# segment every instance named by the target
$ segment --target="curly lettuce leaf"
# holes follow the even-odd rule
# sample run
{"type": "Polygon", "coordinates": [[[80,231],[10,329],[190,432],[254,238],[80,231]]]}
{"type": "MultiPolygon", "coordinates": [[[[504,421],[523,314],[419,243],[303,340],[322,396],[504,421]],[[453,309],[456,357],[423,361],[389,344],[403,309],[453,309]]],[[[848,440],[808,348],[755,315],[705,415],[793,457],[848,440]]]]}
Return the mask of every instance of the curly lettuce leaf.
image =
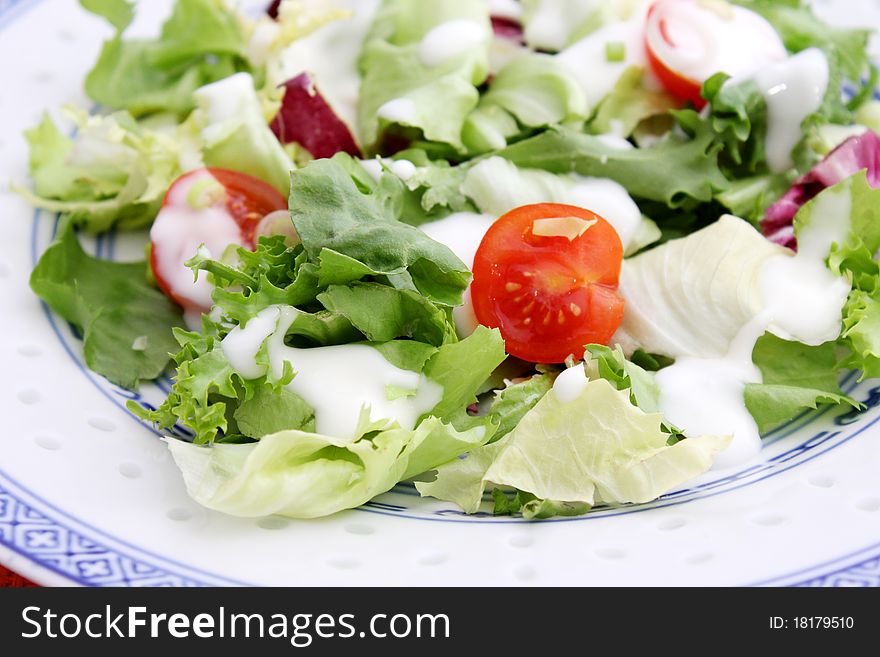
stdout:
{"type": "Polygon", "coordinates": [[[661,430],[661,415],[646,414],[631,403],[629,391],[617,391],[609,381],[599,379],[587,382],[577,398],[563,403],[554,391],[548,392],[510,434],[498,441],[472,451],[466,457],[438,467],[435,481],[416,483],[420,494],[454,502],[469,514],[477,511],[487,485],[507,486],[534,495],[537,499],[593,506],[599,503],[636,503],[650,501],[674,487],[706,471],[715,455],[727,446],[730,437],[690,438],[668,446],[668,435],[661,430]]]}
{"type": "Polygon", "coordinates": [[[489,434],[482,426],[461,433],[436,419],[423,421],[414,431],[393,429],[351,442],[313,433],[292,430],[266,435],[257,444],[218,444],[206,447],[175,440],[168,440],[168,447],[183,475],[189,494],[203,506],[235,516],[254,517],[276,514],[296,518],[312,518],[326,516],[345,509],[357,507],[403,480],[454,458],[484,443],[489,434]]]}
{"type": "Polygon", "coordinates": [[[34,191],[17,186],[13,188],[36,207],[67,215],[76,226],[94,234],[114,227],[125,231],[150,225],[157,214],[168,185],[181,173],[181,148],[172,137],[139,125],[124,111],[105,116],[89,116],[71,109],[66,114],[77,124],[77,133],[72,137],[65,136],[47,114],[39,125],[25,132],[30,149],[29,169],[34,183],[34,191]]]}
{"type": "Polygon", "coordinates": [[[128,389],[135,389],[140,381],[154,379],[163,373],[175,346],[171,328],[182,322],[179,309],[160,292],[147,283],[147,262],[119,263],[96,259],[83,251],[70,222],[66,220],[60,227],[56,238],[40,258],[30,278],[31,287],[51,308],[83,332],[83,349],[86,366],[115,384],[128,389]]]}

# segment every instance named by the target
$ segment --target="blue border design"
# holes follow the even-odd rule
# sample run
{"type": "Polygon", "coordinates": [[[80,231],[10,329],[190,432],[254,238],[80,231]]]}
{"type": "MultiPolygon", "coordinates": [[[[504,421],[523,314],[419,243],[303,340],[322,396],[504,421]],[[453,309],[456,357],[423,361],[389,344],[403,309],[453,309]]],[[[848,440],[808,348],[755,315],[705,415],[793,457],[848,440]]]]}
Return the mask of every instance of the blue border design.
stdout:
{"type": "MultiPolygon", "coordinates": [[[[245,583],[213,575],[132,546],[78,520],[27,491],[0,470],[0,542],[11,550],[76,583],[92,586],[198,586],[222,584],[241,585],[245,583]],[[127,550],[121,550],[112,544],[123,545],[127,550]]],[[[592,515],[581,518],[556,519],[543,522],[563,522],[636,513],[663,506],[677,505],[698,497],[710,497],[761,481],[814,459],[850,440],[880,422],[879,415],[847,436],[838,431],[823,431],[805,442],[750,468],[715,481],[667,494],[653,504],[596,510],[592,515]]],[[[757,585],[820,586],[880,586],[880,547],[880,543],[805,570],[752,584],[757,585]]],[[[416,516],[405,513],[408,508],[381,500],[396,495],[413,496],[411,486],[397,486],[391,494],[368,503],[361,511],[410,519],[447,522],[518,523],[522,520],[485,518],[488,514],[479,514],[466,521],[457,510],[445,509],[434,512],[433,516],[416,516]]],[[[114,388],[111,392],[83,367],[50,310],[43,303],[43,310],[55,334],[70,357],[106,398],[124,409],[124,403],[112,394],[144,403],[137,394],[114,388]]],[[[0,30],[44,0],[0,0],[0,30]]],[[[774,432],[766,445],[776,443],[811,423],[829,409],[805,413],[774,432]]],[[[115,243],[112,235],[106,240],[100,239],[97,244],[98,255],[113,256],[115,243]]],[[[34,212],[31,250],[35,262],[37,255],[37,236],[40,212],[34,212]]],[[[868,406],[880,406],[880,386],[869,390],[868,406]]],[[[847,414],[835,418],[835,423],[842,427],[854,423],[858,416],[847,414]]],[[[167,392],[167,380],[157,387],[167,392]]],[[[142,427],[141,421],[126,413],[142,427]]],[[[851,384],[848,393],[858,385],[851,384]]],[[[850,384],[851,375],[843,383],[850,384]]]]}

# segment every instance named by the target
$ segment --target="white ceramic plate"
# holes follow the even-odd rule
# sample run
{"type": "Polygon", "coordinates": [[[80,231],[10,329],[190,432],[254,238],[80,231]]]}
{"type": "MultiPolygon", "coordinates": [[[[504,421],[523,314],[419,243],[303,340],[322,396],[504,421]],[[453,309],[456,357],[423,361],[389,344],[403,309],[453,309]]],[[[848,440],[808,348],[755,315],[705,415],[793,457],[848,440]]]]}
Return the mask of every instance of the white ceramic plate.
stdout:
{"type": "MultiPolygon", "coordinates": [[[[0,443],[0,562],[40,583],[137,586],[237,584],[286,585],[506,585],[510,584],[649,585],[746,585],[753,584],[880,585],[880,384],[845,378],[845,389],[870,408],[864,413],[812,412],[768,436],[760,458],[734,471],[711,474],[698,484],[645,506],[598,510],[581,518],[530,523],[483,514],[465,516],[447,504],[421,500],[406,484],[360,508],[324,520],[296,522],[274,517],[257,521],[231,518],[201,509],[187,497],[180,477],[158,436],[123,409],[131,395],[84,369],[79,341],[68,325],[49,312],[29,290],[27,280],[36,258],[52,238],[56,218],[32,211],[20,198],[0,190],[0,443]]],[[[75,0],[0,0],[0,179],[26,181],[27,149],[20,133],[36,123],[42,110],[71,102],[88,108],[80,83],[111,29],[79,9],[75,0]]],[[[876,5],[865,0],[862,12],[854,18],[851,3],[822,2],[821,11],[832,19],[868,22],[880,18],[876,5]]],[[[137,256],[138,244],[109,236],[90,245],[104,257],[137,256]]],[[[141,2],[140,28],[155,25],[167,2],[141,2]]],[[[145,403],[159,403],[167,381],[133,396],[145,403]]]]}

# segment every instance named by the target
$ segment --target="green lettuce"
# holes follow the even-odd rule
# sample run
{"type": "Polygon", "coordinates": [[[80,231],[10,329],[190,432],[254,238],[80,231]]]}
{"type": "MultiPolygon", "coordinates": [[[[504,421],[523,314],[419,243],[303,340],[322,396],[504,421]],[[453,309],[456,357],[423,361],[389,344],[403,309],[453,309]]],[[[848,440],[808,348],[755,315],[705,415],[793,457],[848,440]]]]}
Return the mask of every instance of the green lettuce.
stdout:
{"type": "Polygon", "coordinates": [[[434,241],[417,228],[402,223],[380,197],[362,191],[341,163],[348,160],[348,156],[336,156],[332,159],[315,161],[292,174],[290,198],[291,216],[306,253],[313,263],[338,275],[326,282],[345,283],[367,277],[384,277],[396,288],[413,290],[441,305],[453,306],[461,304],[461,295],[469,282],[470,274],[466,266],[446,247],[434,241]]]}
{"type": "Polygon", "coordinates": [[[238,16],[220,0],[177,0],[171,15],[164,24],[158,39],[124,39],[123,35],[133,17],[132,4],[118,0],[90,0],[82,3],[83,7],[105,18],[117,29],[117,34],[104,45],[97,62],[86,78],[86,91],[94,101],[112,109],[125,109],[135,116],[159,112],[186,113],[194,107],[193,91],[203,86],[229,76],[238,71],[249,70],[246,41],[238,16]]]}
{"type": "Polygon", "coordinates": [[[833,341],[817,346],[808,346],[795,342],[784,340],[768,333],[758,340],[752,355],[752,361],[761,369],[763,384],[745,384],[745,405],[763,433],[793,418],[804,409],[816,409],[820,404],[848,404],[858,408],[858,403],[843,394],[839,386],[836,350],[833,341]]]}
{"type": "Polygon", "coordinates": [[[480,143],[497,148],[506,146],[507,141],[524,130],[510,128],[518,123],[526,128],[537,128],[585,119],[589,109],[582,89],[568,71],[551,56],[537,53],[517,57],[511,61],[494,76],[488,90],[482,97],[475,116],[469,117],[465,135],[475,151],[488,150],[477,148],[480,143]],[[505,142],[491,138],[500,128],[505,142]],[[506,115],[515,119],[513,124],[502,118],[506,115]],[[501,112],[500,117],[492,117],[490,111],[501,112]],[[489,117],[496,119],[487,122],[489,117]]]}
{"type": "Polygon", "coordinates": [[[275,514],[296,518],[316,518],[359,506],[391,488],[397,483],[447,461],[482,444],[490,434],[481,426],[461,433],[436,419],[423,421],[415,430],[390,429],[352,442],[308,432],[290,430],[264,436],[259,442],[247,444],[216,444],[209,447],[196,445],[177,440],[168,440],[169,450],[183,475],[189,494],[203,506],[235,516],[257,517],[275,514]]]}
{"type": "Polygon", "coordinates": [[[683,440],[671,446],[667,445],[668,436],[661,428],[661,415],[644,413],[630,402],[630,391],[617,391],[609,381],[598,379],[586,383],[581,393],[571,401],[562,402],[553,390],[548,392],[508,435],[498,441],[472,451],[465,457],[438,467],[435,481],[416,483],[420,494],[454,502],[469,514],[477,511],[487,485],[511,487],[532,495],[537,499],[579,505],[581,509],[601,503],[638,503],[650,501],[674,487],[706,471],[711,464],[713,456],[728,445],[730,437],[702,437],[683,440]]]}
{"type": "Polygon", "coordinates": [[[841,365],[862,371],[863,378],[880,376],[880,334],[877,329],[880,324],[880,265],[877,256],[880,249],[880,191],[872,187],[864,170],[823,191],[811,202],[802,207],[794,219],[795,235],[806,227],[840,219],[831,213],[816,211],[825,196],[843,195],[845,205],[849,211],[849,231],[843,244],[834,244],[828,260],[829,267],[834,273],[850,278],[853,287],[843,313],[843,331],[839,344],[847,351],[841,365]]]}
{"type": "Polygon", "coordinates": [[[652,353],[680,356],[685,355],[706,358],[723,356],[734,338],[744,326],[763,309],[760,276],[761,267],[768,259],[787,252],[768,241],[744,220],[728,215],[713,224],[682,239],[669,242],[624,262],[619,289],[627,302],[627,308],[620,328],[614,338],[628,354],[640,347],[652,353]],[[694,322],[694,307],[700,308],[699,321],[694,322]]]}
{"type": "MultiPolygon", "coordinates": [[[[630,67],[622,76],[611,93],[602,101],[588,125],[589,130],[594,134],[613,134],[626,137],[631,136],[643,121],[666,114],[679,106],[679,101],[665,91],[645,88],[644,81],[644,69],[637,67],[630,67]]],[[[669,128],[673,120],[669,116],[669,128]]]]}
{"type": "Polygon", "coordinates": [[[124,388],[135,389],[141,380],[154,379],[163,373],[169,360],[168,354],[175,346],[171,328],[182,322],[179,309],[158,290],[147,283],[147,262],[121,263],[99,260],[84,253],[69,220],[60,225],[56,238],[41,257],[31,275],[30,286],[53,310],[82,331],[85,364],[93,371],[124,388]]]}
{"type": "Polygon", "coordinates": [[[414,0],[385,0],[367,39],[360,63],[363,76],[359,101],[359,122],[362,142],[375,150],[381,135],[388,128],[395,125],[414,129],[428,140],[445,143],[460,151],[464,149],[462,142],[462,130],[466,118],[477,105],[480,96],[477,88],[488,75],[488,56],[491,31],[487,5],[466,0],[450,0],[440,3],[425,3],[414,0]],[[483,41],[446,60],[437,63],[425,60],[421,40],[433,28],[452,20],[469,20],[484,26],[485,36],[483,41]],[[393,102],[403,110],[396,112],[383,111],[383,106],[393,102]]]}
{"type": "Polygon", "coordinates": [[[200,131],[204,163],[208,166],[230,169],[243,172],[267,182],[285,195],[290,191],[290,173],[295,165],[267,124],[251,76],[246,73],[239,73],[201,88],[194,93],[199,109],[187,122],[200,131]]]}
{"type": "Polygon", "coordinates": [[[69,109],[66,114],[76,123],[77,131],[74,137],[65,136],[47,114],[36,128],[25,132],[30,149],[30,173],[34,183],[34,191],[17,186],[13,187],[36,207],[67,215],[75,225],[93,233],[104,232],[112,227],[127,230],[149,226],[157,214],[167,188],[180,173],[182,149],[171,136],[141,126],[127,113],[119,112],[106,116],[91,116],[69,109]]]}
{"type": "Polygon", "coordinates": [[[499,151],[498,155],[521,167],[542,169],[556,173],[576,173],[586,176],[610,178],[623,185],[632,196],[638,199],[659,202],[671,207],[711,201],[715,194],[727,188],[729,183],[719,168],[717,159],[720,146],[715,140],[713,133],[702,126],[697,126],[692,137],[681,137],[671,134],[650,148],[621,149],[609,144],[601,138],[564,128],[553,128],[499,151]]]}

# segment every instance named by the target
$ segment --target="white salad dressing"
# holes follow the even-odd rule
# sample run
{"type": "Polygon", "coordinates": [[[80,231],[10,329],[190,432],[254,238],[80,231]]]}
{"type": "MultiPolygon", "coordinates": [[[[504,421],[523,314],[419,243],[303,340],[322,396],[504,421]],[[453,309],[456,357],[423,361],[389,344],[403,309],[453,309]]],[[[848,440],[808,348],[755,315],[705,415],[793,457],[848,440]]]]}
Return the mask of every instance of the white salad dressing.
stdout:
{"type": "Polygon", "coordinates": [[[356,344],[300,349],[287,346],[284,341],[286,333],[300,311],[290,306],[273,306],[263,310],[243,328],[237,326],[222,340],[221,347],[231,366],[245,378],[257,378],[266,374],[266,368],[256,363],[257,353],[265,342],[270,366],[275,376],[281,377],[286,363],[290,363],[297,375],[286,387],[302,398],[314,409],[317,433],[347,440],[356,439],[362,416],[368,412],[370,423],[386,421],[384,427],[389,427],[396,422],[402,429],[413,430],[419,417],[433,408],[442,399],[443,387],[417,373],[398,368],[389,363],[374,347],[356,344]]]}
{"type": "Polygon", "coordinates": [[[806,118],[821,107],[829,82],[829,67],[827,59],[823,52],[816,48],[809,48],[780,63],[764,68],[753,76],[762,93],[768,108],[768,123],[765,147],[767,160],[771,171],[783,172],[793,167],[792,150],[802,138],[801,125],[806,118]]]}
{"type": "Polygon", "coordinates": [[[850,199],[848,191],[820,197],[813,215],[834,217],[834,221],[816,221],[799,230],[797,255],[771,256],[764,263],[759,277],[764,308],[738,332],[727,352],[716,357],[700,358],[675,353],[676,363],[658,372],[656,379],[661,391],[660,408],[669,422],[692,435],[727,435],[733,433],[734,439],[729,448],[717,457],[714,468],[730,467],[751,458],[761,449],[761,442],[758,427],[745,406],[744,391],[747,383],[762,383],[762,375],[751,359],[757,340],[768,330],[782,338],[810,345],[819,345],[838,338],[841,328],[842,310],[850,290],[850,283],[827,269],[825,262],[833,243],[842,243],[849,229],[850,199]]]}
{"type": "Polygon", "coordinates": [[[564,404],[572,402],[580,396],[586,388],[589,381],[582,363],[571,367],[560,373],[554,382],[553,387],[553,391],[559,401],[564,404]]]}
{"type": "Polygon", "coordinates": [[[723,72],[732,77],[747,77],[775,62],[784,60],[788,54],[777,32],[767,20],[751,10],[724,2],[713,3],[708,1],[696,6],[690,3],[669,3],[663,6],[662,19],[648,21],[646,38],[661,61],[674,62],[672,68],[688,79],[702,81],[719,72],[723,72]]]}
{"type": "Polygon", "coordinates": [[[462,55],[484,43],[489,39],[489,30],[487,25],[473,20],[459,19],[444,22],[431,29],[422,39],[419,45],[419,58],[426,67],[434,67],[442,65],[462,55]]]}
{"type": "Polygon", "coordinates": [[[573,205],[590,210],[600,215],[615,228],[626,250],[636,236],[643,221],[641,211],[622,185],[610,179],[586,177],[574,174],[559,175],[535,169],[521,169],[509,161],[499,157],[492,157],[480,162],[469,171],[461,190],[473,200],[482,212],[498,217],[515,208],[526,204],[551,202],[573,205]],[[503,181],[503,184],[492,185],[492,181],[503,181]]]}
{"type": "Polygon", "coordinates": [[[380,4],[380,0],[334,0],[333,6],[353,11],[350,18],[331,22],[310,35],[293,42],[283,55],[283,65],[285,78],[291,78],[305,71],[311,74],[317,88],[336,114],[351,128],[357,129],[358,102],[361,80],[358,64],[364,42],[380,4]]]}
{"type": "MultiPolygon", "coordinates": [[[[489,228],[495,222],[495,217],[488,215],[463,212],[450,215],[442,219],[422,225],[421,229],[431,238],[447,247],[472,271],[475,255],[482,240],[489,228]]],[[[458,334],[463,337],[472,334],[478,324],[474,312],[469,286],[464,293],[462,305],[452,310],[458,334]]]]}
{"type": "Polygon", "coordinates": [[[513,20],[518,20],[522,18],[523,12],[523,5],[517,0],[489,0],[489,12],[492,17],[506,18],[513,20]]]}
{"type": "Polygon", "coordinates": [[[243,245],[241,229],[222,203],[202,208],[193,208],[189,203],[187,197],[193,186],[204,183],[206,179],[215,180],[208,172],[193,175],[188,185],[176,185],[168,200],[157,216],[150,230],[150,237],[154,247],[158,269],[177,297],[188,302],[187,306],[195,306],[194,312],[186,315],[187,323],[195,328],[199,326],[200,312],[208,310],[212,304],[211,295],[213,288],[201,271],[195,282],[193,272],[184,264],[199,251],[210,258],[219,258],[230,244],[243,245]]]}
{"type": "Polygon", "coordinates": [[[415,104],[410,98],[396,98],[386,102],[377,109],[377,116],[390,122],[397,123],[404,125],[411,125],[418,122],[417,109],[415,104]]]}
{"type": "Polygon", "coordinates": [[[367,172],[375,182],[379,182],[385,171],[384,167],[387,167],[392,173],[405,182],[409,180],[416,174],[417,168],[415,164],[410,161],[405,159],[395,160],[388,158],[375,158],[370,160],[362,160],[361,165],[367,172]]]}

